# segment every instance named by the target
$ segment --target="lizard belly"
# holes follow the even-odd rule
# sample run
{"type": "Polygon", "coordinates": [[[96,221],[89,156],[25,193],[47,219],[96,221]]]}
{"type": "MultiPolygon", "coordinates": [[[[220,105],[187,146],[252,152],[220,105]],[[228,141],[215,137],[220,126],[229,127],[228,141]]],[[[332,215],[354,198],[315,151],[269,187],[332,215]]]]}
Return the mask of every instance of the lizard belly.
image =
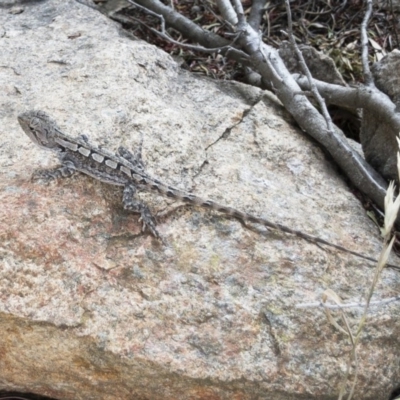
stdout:
{"type": "MultiPolygon", "coordinates": [[[[91,170],[91,169],[84,167],[86,168],[76,168],[76,170],[92,177],[98,180],[109,184],[121,186],[124,186],[131,182],[128,177],[124,177],[120,174],[110,173],[96,169],[91,170]]],[[[115,171],[110,171],[113,172],[115,171]]]]}

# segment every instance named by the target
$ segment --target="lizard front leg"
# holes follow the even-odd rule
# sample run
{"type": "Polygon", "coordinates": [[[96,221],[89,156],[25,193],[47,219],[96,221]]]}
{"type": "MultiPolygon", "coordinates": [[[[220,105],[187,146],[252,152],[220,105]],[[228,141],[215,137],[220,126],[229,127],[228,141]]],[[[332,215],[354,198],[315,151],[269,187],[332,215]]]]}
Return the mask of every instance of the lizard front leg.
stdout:
{"type": "Polygon", "coordinates": [[[76,171],[74,164],[71,162],[67,162],[62,165],[54,168],[52,169],[42,170],[38,170],[34,172],[32,176],[32,180],[39,180],[48,181],[60,178],[61,177],[69,177],[73,175],[76,171]]]}
{"type": "Polygon", "coordinates": [[[156,223],[149,209],[146,205],[139,201],[134,198],[136,188],[133,184],[129,184],[125,186],[123,194],[123,201],[124,209],[135,212],[140,214],[140,219],[143,223],[143,232],[146,226],[155,238],[162,240],[160,235],[156,228],[156,223]]]}

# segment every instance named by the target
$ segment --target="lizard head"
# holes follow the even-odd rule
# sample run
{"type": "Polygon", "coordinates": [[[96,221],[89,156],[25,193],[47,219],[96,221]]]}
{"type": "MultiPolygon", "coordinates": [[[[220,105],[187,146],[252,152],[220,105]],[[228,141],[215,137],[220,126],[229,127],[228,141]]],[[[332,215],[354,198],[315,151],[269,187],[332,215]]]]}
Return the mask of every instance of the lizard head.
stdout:
{"type": "Polygon", "coordinates": [[[52,150],[56,150],[58,146],[55,140],[57,128],[56,124],[45,112],[41,111],[29,111],[23,113],[18,116],[19,123],[23,130],[32,141],[36,144],[43,148],[52,150]]]}

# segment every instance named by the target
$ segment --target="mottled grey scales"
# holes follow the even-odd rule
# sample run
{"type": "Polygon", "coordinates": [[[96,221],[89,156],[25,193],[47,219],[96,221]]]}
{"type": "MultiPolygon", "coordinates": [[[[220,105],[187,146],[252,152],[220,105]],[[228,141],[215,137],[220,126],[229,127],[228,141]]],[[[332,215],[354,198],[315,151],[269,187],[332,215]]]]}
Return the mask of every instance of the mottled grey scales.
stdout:
{"type": "Polygon", "coordinates": [[[83,135],[77,138],[72,138],[61,132],[57,125],[44,111],[29,111],[19,115],[18,120],[23,130],[32,141],[41,147],[56,152],[61,163],[61,167],[53,170],[40,172],[40,176],[49,179],[70,176],[76,171],[84,173],[94,178],[107,183],[124,187],[123,204],[125,209],[139,213],[143,222],[143,228],[147,227],[154,236],[161,239],[156,227],[155,221],[147,206],[134,198],[137,188],[156,192],[170,198],[178,199],[191,205],[204,207],[224,213],[242,220],[260,224],[266,227],[288,233],[316,244],[322,244],[367,260],[376,262],[375,259],[350,250],[342,246],[331,243],[325,240],[271,221],[263,218],[254,216],[227,206],[222,205],[167,185],[148,175],[145,171],[141,155],[141,144],[134,154],[123,147],[118,148],[118,154],[114,154],[108,151],[91,145],[87,137],[83,135]]]}
{"type": "Polygon", "coordinates": [[[94,160],[100,163],[102,163],[103,162],[105,157],[101,155],[100,155],[97,153],[92,153],[91,155],[94,160]]]}
{"type": "Polygon", "coordinates": [[[57,143],[58,143],[62,146],[69,149],[73,151],[77,151],[78,149],[78,145],[76,143],[72,143],[65,140],[59,139],[58,138],[57,143]]]}
{"type": "Polygon", "coordinates": [[[86,156],[86,157],[90,155],[90,150],[89,150],[84,147],[79,147],[78,149],[79,153],[80,153],[85,156],[86,156]]]}
{"type": "Polygon", "coordinates": [[[106,166],[111,167],[111,168],[116,169],[118,165],[118,163],[114,161],[107,159],[105,162],[106,166]]]}

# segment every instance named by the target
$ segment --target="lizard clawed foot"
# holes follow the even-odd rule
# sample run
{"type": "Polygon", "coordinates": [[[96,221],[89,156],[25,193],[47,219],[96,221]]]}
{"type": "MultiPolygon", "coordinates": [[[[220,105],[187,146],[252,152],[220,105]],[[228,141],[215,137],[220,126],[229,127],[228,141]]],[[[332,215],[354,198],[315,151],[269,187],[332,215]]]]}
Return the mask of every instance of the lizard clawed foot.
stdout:
{"type": "Polygon", "coordinates": [[[139,220],[143,223],[142,232],[147,228],[153,236],[160,240],[164,244],[166,244],[165,240],[161,236],[156,228],[156,222],[149,209],[146,205],[139,201],[134,198],[134,196],[136,189],[134,185],[128,185],[124,188],[123,199],[124,209],[141,214],[139,220]]]}

